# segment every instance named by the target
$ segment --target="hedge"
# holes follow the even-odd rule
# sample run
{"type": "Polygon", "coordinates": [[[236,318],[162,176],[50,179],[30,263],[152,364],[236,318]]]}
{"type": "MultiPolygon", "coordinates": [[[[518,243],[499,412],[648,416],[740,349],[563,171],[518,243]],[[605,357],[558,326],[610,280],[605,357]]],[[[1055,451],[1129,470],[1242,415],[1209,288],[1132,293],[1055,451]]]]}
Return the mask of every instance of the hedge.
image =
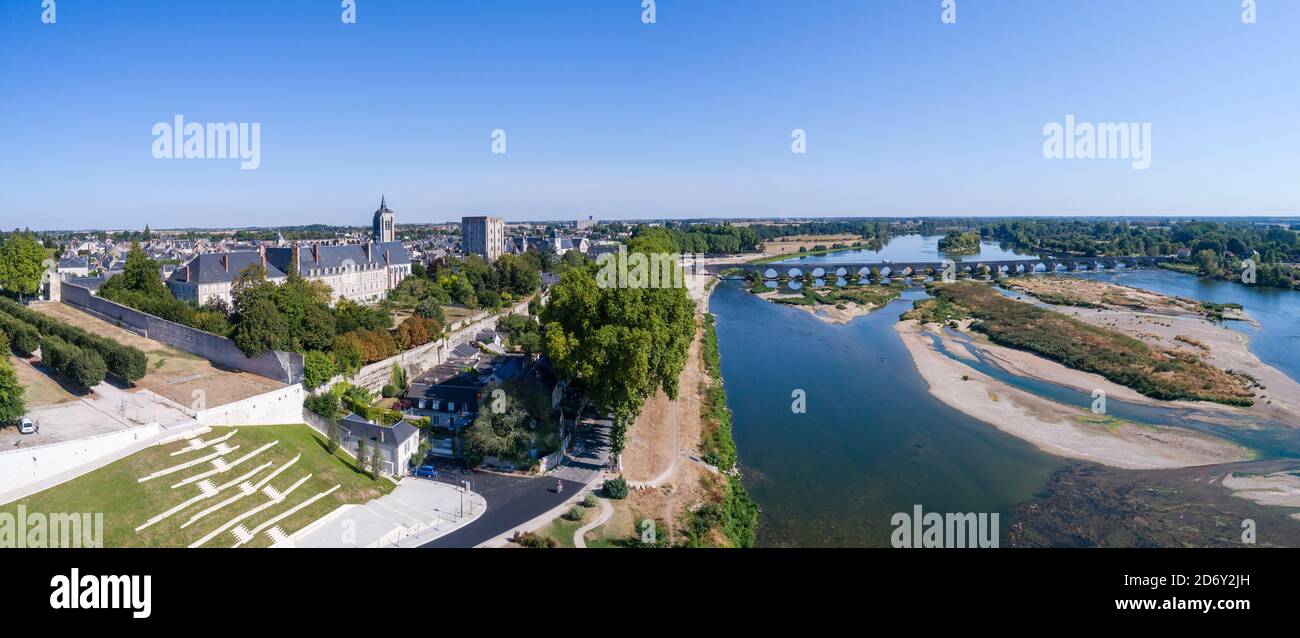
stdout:
{"type": "Polygon", "coordinates": [[[92,387],[103,381],[107,370],[104,361],[97,352],[83,349],[52,335],[44,338],[41,344],[42,363],[86,388],[92,387]]]}
{"type": "Polygon", "coordinates": [[[121,344],[111,339],[90,333],[84,330],[38,313],[10,300],[0,298],[0,314],[5,314],[34,328],[44,337],[54,336],[72,345],[97,354],[106,366],[108,372],[132,384],[143,377],[147,371],[147,356],[139,349],[121,344]]]}
{"type": "Polygon", "coordinates": [[[9,335],[11,348],[24,355],[32,355],[40,346],[40,334],[29,325],[6,314],[0,313],[0,330],[9,335]]]}

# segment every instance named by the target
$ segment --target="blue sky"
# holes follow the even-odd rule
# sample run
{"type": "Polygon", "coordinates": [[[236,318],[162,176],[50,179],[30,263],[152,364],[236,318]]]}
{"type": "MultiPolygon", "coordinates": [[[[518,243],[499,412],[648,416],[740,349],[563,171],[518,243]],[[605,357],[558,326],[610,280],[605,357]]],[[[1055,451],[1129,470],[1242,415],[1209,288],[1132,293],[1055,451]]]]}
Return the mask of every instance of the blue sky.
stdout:
{"type": "Polygon", "coordinates": [[[641,0],[357,0],[357,24],[342,24],[340,0],[57,0],[57,23],[41,23],[41,0],[3,0],[0,11],[0,228],[114,228],[366,223],[383,193],[401,222],[435,222],[479,213],[526,219],[862,215],[1298,215],[1300,203],[1300,1],[1258,0],[1258,22],[1243,25],[1239,0],[957,0],[957,24],[941,23],[941,0],[658,0],[655,24],[642,24],[641,0]],[[192,122],[258,122],[261,126],[261,166],[241,171],[237,160],[155,160],[151,128],[176,114],[192,122]],[[1152,167],[1139,171],[1123,160],[1046,160],[1042,128],[1069,115],[1088,122],[1150,122],[1152,167]],[[790,153],[793,129],[807,131],[807,154],[790,153]],[[506,131],[508,153],[491,154],[492,130],[506,131]]]}

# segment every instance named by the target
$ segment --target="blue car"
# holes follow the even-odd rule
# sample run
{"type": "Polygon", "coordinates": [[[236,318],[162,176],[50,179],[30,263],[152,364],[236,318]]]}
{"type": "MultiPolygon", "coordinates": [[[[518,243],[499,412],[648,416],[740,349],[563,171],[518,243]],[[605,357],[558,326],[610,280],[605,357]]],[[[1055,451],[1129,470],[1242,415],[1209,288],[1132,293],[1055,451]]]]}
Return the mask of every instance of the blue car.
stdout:
{"type": "Polygon", "coordinates": [[[431,465],[421,465],[415,469],[414,476],[426,478],[437,478],[437,470],[431,465]]]}

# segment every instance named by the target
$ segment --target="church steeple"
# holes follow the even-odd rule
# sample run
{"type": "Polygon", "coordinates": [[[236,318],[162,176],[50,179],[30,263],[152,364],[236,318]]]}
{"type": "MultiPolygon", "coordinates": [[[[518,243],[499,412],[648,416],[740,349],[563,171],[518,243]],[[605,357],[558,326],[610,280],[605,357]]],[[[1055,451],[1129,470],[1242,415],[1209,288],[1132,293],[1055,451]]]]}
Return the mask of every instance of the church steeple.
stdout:
{"type": "Polygon", "coordinates": [[[377,242],[390,242],[395,241],[395,217],[393,212],[386,207],[386,196],[381,195],[381,207],[375,212],[372,225],[372,239],[377,242]]]}

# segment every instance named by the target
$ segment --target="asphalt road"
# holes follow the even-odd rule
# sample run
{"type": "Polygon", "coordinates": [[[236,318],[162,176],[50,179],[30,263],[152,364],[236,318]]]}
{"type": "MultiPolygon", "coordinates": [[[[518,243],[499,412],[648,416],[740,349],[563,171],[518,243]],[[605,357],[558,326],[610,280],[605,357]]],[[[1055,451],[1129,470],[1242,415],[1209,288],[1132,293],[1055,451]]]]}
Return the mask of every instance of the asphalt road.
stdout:
{"type": "Polygon", "coordinates": [[[485,513],[467,525],[421,546],[425,548],[470,548],[507,532],[560,505],[584,488],[586,483],[601,470],[608,455],[608,422],[600,422],[596,427],[583,429],[577,449],[570,460],[554,473],[558,476],[540,477],[518,477],[468,470],[444,461],[435,463],[439,472],[437,480],[462,485],[464,480],[471,481],[471,490],[483,496],[488,505],[485,513]],[[557,479],[563,483],[563,491],[556,493],[557,479]]]}
{"type": "Polygon", "coordinates": [[[426,548],[470,548],[510,530],[513,526],[522,524],[561,504],[584,487],[582,482],[563,480],[563,491],[556,494],[556,479],[544,477],[524,478],[505,476],[482,472],[474,472],[440,467],[438,480],[448,482],[471,481],[471,489],[484,497],[488,504],[487,512],[460,529],[440,537],[422,546],[426,548]]]}

